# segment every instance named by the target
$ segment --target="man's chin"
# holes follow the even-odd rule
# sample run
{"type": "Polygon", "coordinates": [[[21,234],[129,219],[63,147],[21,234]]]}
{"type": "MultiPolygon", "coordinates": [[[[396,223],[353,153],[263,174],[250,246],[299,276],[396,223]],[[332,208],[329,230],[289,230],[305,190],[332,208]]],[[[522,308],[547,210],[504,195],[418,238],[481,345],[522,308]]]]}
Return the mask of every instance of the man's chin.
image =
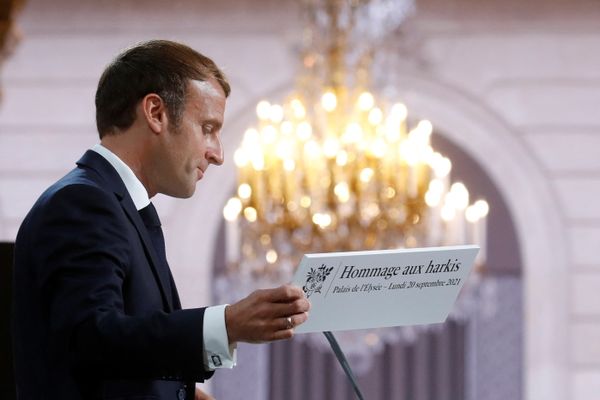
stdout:
{"type": "Polygon", "coordinates": [[[194,184],[184,188],[179,188],[176,190],[171,190],[163,192],[161,193],[163,194],[171,197],[184,199],[192,197],[194,194],[196,189],[196,185],[194,184]]]}
{"type": "Polygon", "coordinates": [[[190,198],[194,195],[196,187],[194,185],[191,190],[188,191],[182,194],[179,198],[190,198]]]}

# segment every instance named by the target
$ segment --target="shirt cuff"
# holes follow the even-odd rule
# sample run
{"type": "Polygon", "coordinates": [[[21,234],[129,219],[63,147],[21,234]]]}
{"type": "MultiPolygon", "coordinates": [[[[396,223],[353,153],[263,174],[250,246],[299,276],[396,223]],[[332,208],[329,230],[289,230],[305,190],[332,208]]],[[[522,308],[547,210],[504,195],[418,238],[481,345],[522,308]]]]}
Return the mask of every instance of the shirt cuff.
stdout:
{"type": "Polygon", "coordinates": [[[232,368],[236,365],[237,359],[237,344],[230,345],[228,338],[225,321],[225,309],[227,304],[205,308],[204,314],[203,331],[204,353],[204,367],[208,370],[214,370],[220,368],[232,368]]]}

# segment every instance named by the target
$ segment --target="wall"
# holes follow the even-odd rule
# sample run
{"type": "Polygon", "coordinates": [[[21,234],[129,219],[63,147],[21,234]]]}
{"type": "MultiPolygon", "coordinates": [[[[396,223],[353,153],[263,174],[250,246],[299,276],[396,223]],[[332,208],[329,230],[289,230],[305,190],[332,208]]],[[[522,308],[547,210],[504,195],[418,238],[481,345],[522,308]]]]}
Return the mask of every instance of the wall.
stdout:
{"type": "MultiPolygon", "coordinates": [[[[600,300],[596,293],[600,278],[599,263],[592,250],[600,243],[600,219],[593,200],[599,192],[600,165],[594,155],[600,143],[600,118],[597,111],[600,98],[600,56],[596,50],[600,45],[600,31],[597,24],[600,8],[598,2],[527,2],[523,4],[489,3],[479,4],[472,14],[460,15],[458,2],[446,2],[446,6],[431,2],[427,9],[429,23],[421,22],[416,37],[428,76],[478,106],[480,116],[489,111],[506,128],[507,134],[524,151],[508,153],[516,165],[528,158],[534,165],[518,169],[523,176],[536,171],[537,178],[512,197],[508,179],[502,189],[509,198],[518,224],[531,224],[537,208],[547,206],[545,230],[554,225],[556,235],[539,244],[540,251],[545,248],[546,258],[543,262],[540,254],[535,254],[525,266],[526,302],[525,317],[528,322],[526,347],[527,393],[534,398],[549,398],[557,395],[544,390],[533,375],[541,372],[534,367],[536,355],[533,349],[553,335],[557,335],[557,341],[545,350],[566,363],[563,369],[555,364],[556,369],[547,375],[557,377],[567,370],[567,388],[559,398],[592,399],[600,392],[600,347],[597,342],[600,331],[600,300]],[[545,312],[566,313],[565,317],[555,319],[542,317],[545,312]],[[535,299],[538,288],[547,284],[550,290],[535,299]],[[547,282],[547,276],[563,277],[564,281],[547,282]],[[528,204],[532,197],[538,197],[538,205],[528,204]],[[555,198],[556,202],[550,205],[544,196],[555,198]],[[559,296],[566,304],[554,301],[559,296]],[[561,345],[558,336],[566,341],[561,345]]],[[[549,232],[532,231],[525,235],[521,234],[520,242],[527,247],[549,232]]],[[[495,157],[491,152],[486,164],[491,169],[509,149],[500,146],[495,157]]],[[[523,177],[514,176],[514,182],[523,177]]]]}
{"type": "MultiPolygon", "coordinates": [[[[525,399],[593,400],[600,391],[600,300],[595,292],[600,285],[600,264],[594,250],[600,245],[600,207],[594,207],[600,191],[600,114],[597,109],[600,102],[600,3],[592,0],[506,1],[429,0],[417,2],[418,12],[391,43],[397,47],[396,74],[388,77],[413,114],[426,117],[481,164],[505,197],[517,228],[519,244],[522,249],[525,286],[525,399]]],[[[176,201],[162,197],[156,201],[164,222],[170,259],[186,306],[202,304],[209,299],[211,257],[221,208],[228,195],[221,189],[235,183],[231,154],[239,142],[244,128],[252,122],[252,109],[259,98],[283,95],[293,82],[296,61],[292,49],[298,27],[295,3],[290,1],[171,1],[167,10],[160,1],[120,1],[30,0],[21,16],[24,40],[2,72],[5,99],[0,108],[0,240],[13,240],[21,220],[41,190],[65,172],[85,149],[95,143],[93,93],[102,68],[120,48],[154,36],[182,40],[215,58],[229,74],[235,91],[228,103],[224,141],[229,151],[225,167],[210,170],[192,200],[176,201]]]]}

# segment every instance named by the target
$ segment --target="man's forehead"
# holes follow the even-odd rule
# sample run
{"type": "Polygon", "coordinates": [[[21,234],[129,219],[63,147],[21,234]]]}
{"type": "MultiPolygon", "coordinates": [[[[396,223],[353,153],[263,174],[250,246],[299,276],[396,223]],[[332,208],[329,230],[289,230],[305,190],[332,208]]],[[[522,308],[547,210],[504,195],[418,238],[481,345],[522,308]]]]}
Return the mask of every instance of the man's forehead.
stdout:
{"type": "Polygon", "coordinates": [[[226,101],[225,93],[219,84],[216,80],[209,80],[205,81],[191,80],[189,84],[187,92],[186,108],[194,113],[199,113],[204,119],[211,120],[214,124],[222,125],[226,101]]]}
{"type": "Polygon", "coordinates": [[[225,98],[225,94],[222,88],[218,82],[214,79],[204,80],[206,81],[194,80],[190,80],[189,85],[197,90],[191,90],[202,96],[206,96],[216,98],[225,98]]]}

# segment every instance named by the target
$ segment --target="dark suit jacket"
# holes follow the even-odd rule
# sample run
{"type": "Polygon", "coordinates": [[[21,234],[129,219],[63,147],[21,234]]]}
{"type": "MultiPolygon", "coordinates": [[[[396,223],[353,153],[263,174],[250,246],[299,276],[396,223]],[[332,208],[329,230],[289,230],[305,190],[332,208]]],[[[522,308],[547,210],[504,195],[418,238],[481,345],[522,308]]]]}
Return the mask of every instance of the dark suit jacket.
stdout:
{"type": "Polygon", "coordinates": [[[99,154],[89,150],[77,163],[77,167],[43,193],[23,222],[16,240],[14,282],[14,354],[19,399],[174,399],[193,398],[193,381],[202,381],[212,375],[203,368],[203,308],[182,310],[169,268],[161,268],[149,234],[116,170],[99,154]],[[187,396],[180,390],[188,384],[187,396]]]}

